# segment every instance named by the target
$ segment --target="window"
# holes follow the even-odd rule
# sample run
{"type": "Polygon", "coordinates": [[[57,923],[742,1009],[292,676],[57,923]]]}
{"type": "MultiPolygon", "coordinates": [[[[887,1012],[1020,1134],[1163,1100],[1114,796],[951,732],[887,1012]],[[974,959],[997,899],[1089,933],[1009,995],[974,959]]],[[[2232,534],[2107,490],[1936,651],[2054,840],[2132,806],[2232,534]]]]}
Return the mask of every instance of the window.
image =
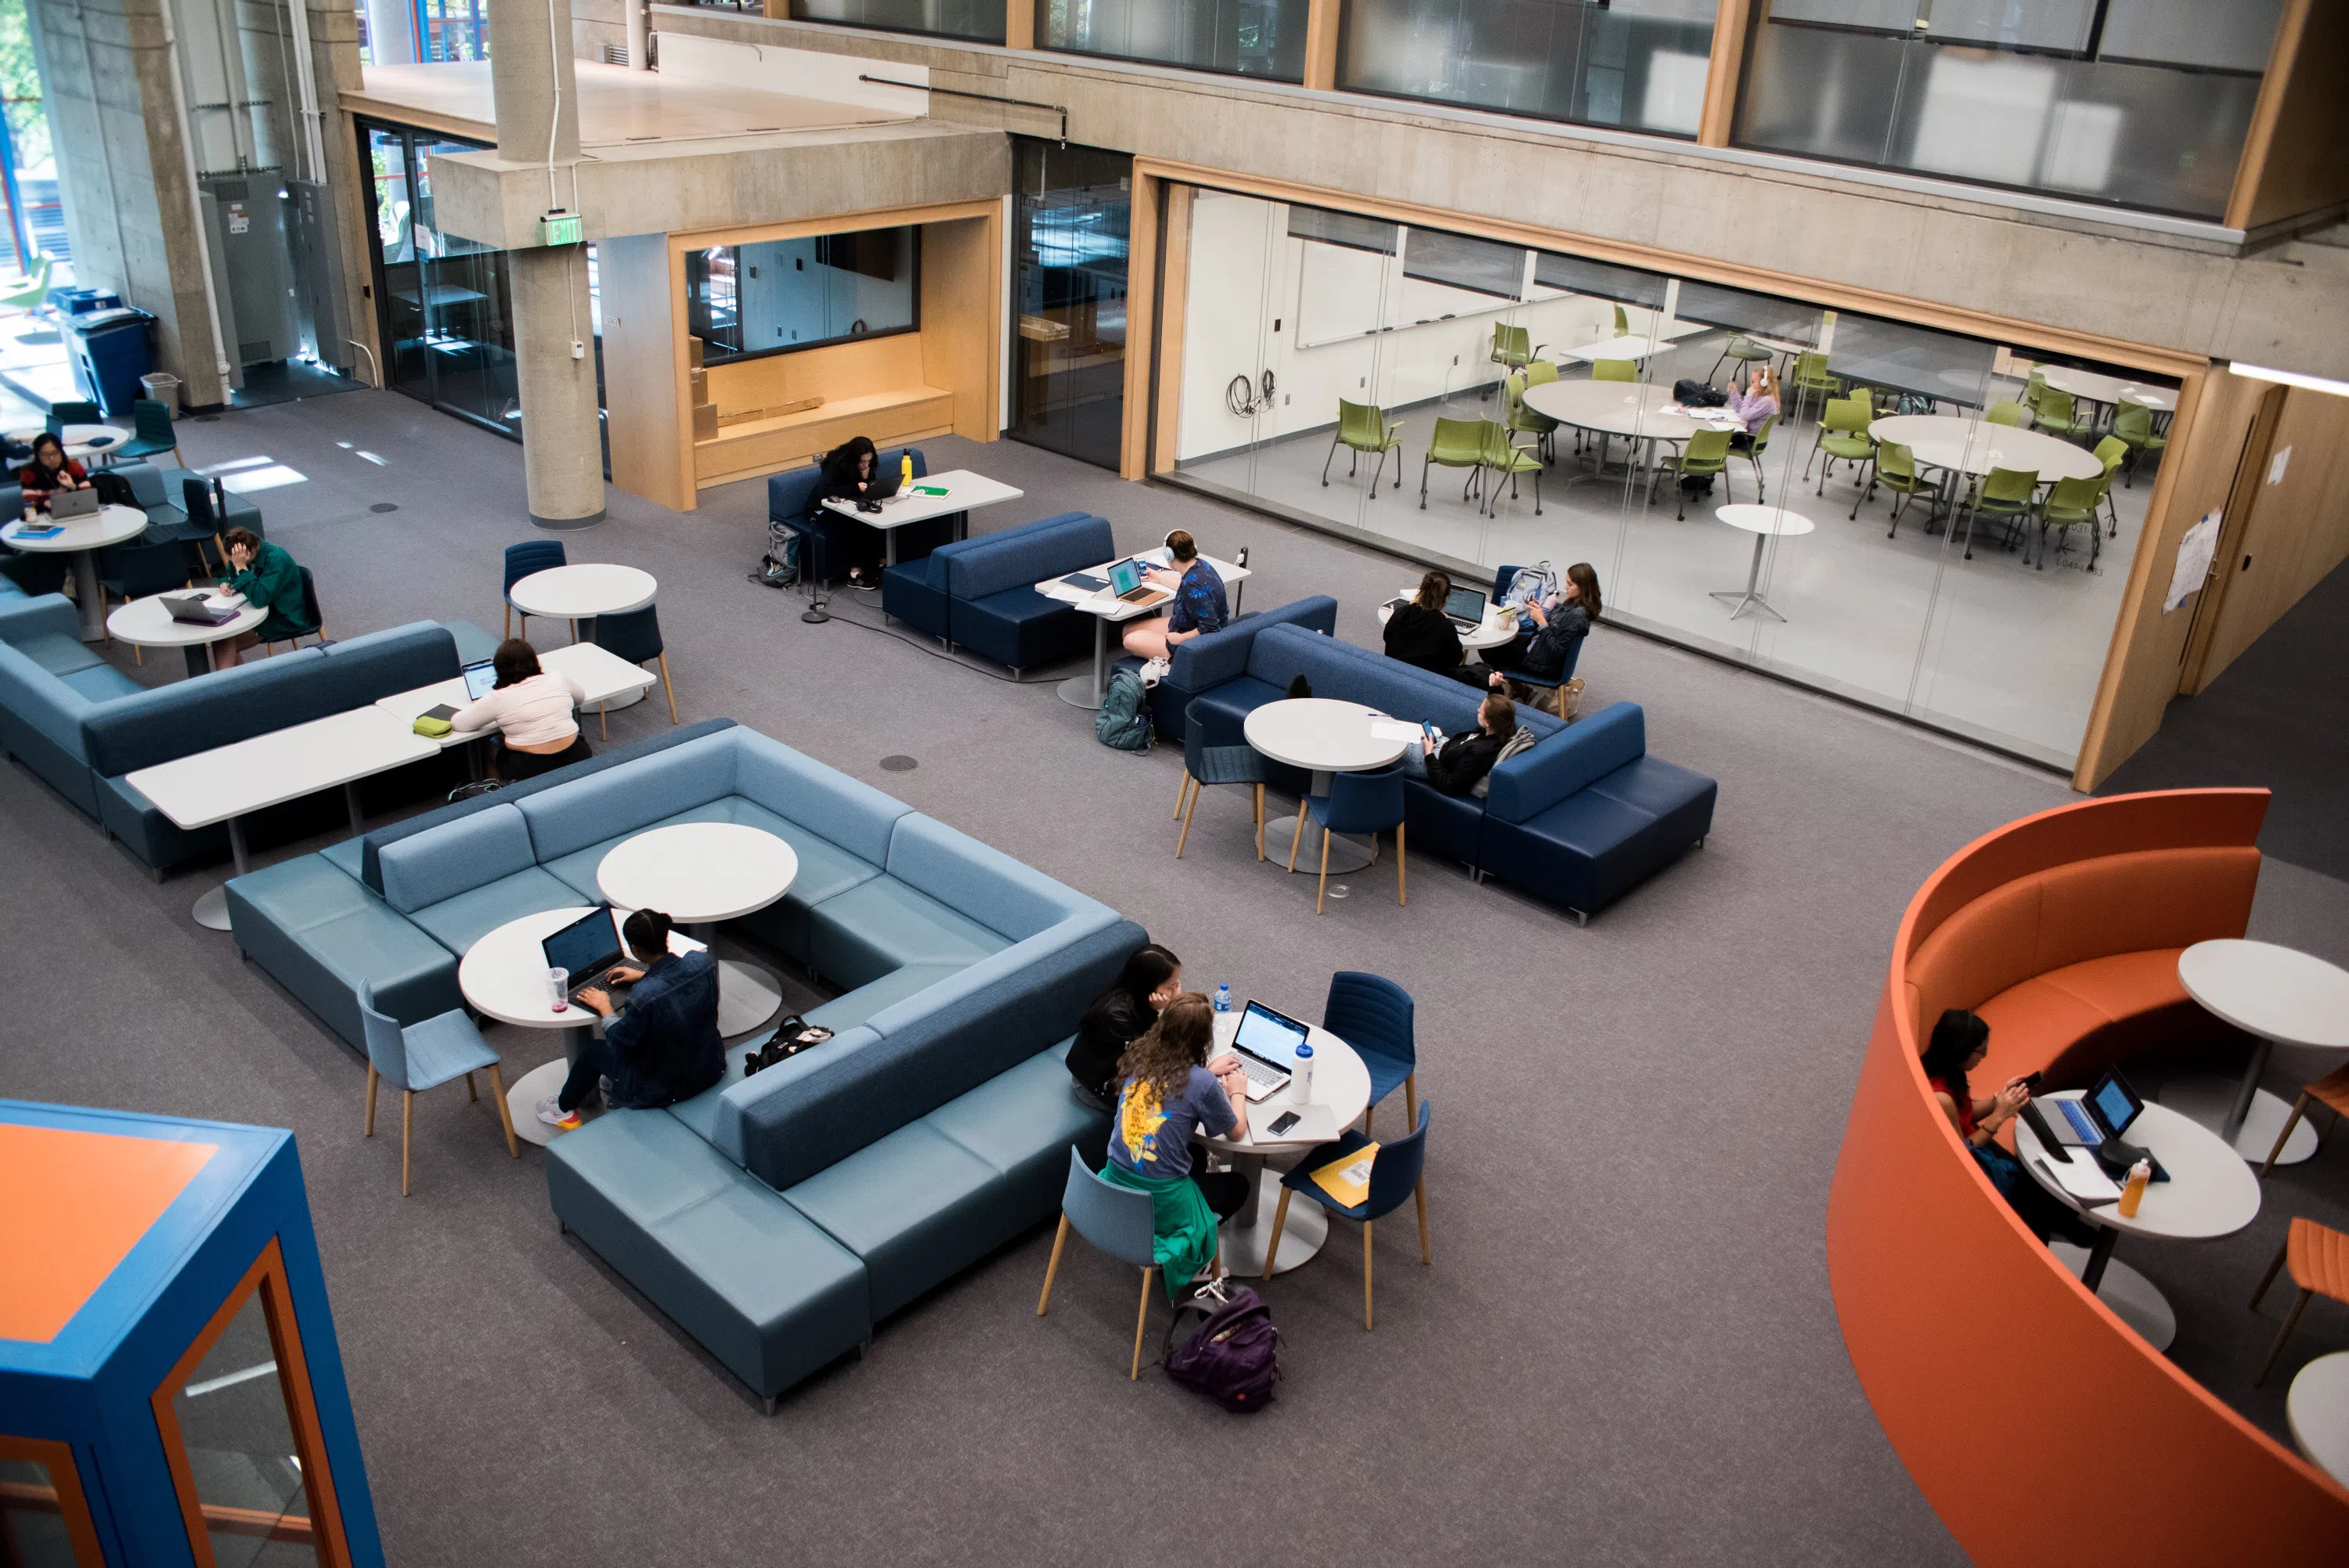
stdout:
{"type": "Polygon", "coordinates": [[[793,19],[949,37],[995,45],[1006,43],[1006,0],[791,0],[790,14],[793,19]]]}
{"type": "Polygon", "coordinates": [[[1038,43],[1041,47],[1296,82],[1302,81],[1308,0],[1040,0],[1038,43]]]}
{"type": "Polygon", "coordinates": [[[686,259],[689,331],[703,340],[706,365],[913,330],[918,326],[916,301],[917,238],[912,226],[718,247],[688,253],[686,259]]]}
{"type": "Polygon", "coordinates": [[[418,0],[414,15],[418,30],[418,60],[427,62],[483,60],[490,57],[489,19],[484,0],[418,0]]]}

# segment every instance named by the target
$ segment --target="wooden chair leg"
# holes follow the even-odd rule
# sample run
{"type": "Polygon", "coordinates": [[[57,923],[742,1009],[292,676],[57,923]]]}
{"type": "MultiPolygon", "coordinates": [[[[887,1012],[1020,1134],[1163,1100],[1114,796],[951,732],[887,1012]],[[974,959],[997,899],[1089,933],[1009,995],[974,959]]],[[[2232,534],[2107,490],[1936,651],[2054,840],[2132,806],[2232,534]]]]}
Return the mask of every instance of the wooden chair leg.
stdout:
{"type": "Polygon", "coordinates": [[[1177,802],[1170,820],[1178,821],[1182,819],[1190,793],[1195,783],[1186,770],[1182,775],[1178,789],[1177,802]]]}
{"type": "Polygon", "coordinates": [[[478,1103],[478,1090],[472,1072],[469,1070],[463,1077],[469,1092],[469,1103],[478,1103]]]}
{"type": "Polygon", "coordinates": [[[1406,858],[1405,843],[1406,826],[1399,822],[1395,829],[1397,843],[1395,860],[1398,882],[1398,904],[1407,906],[1406,858]]]}
{"type": "Polygon", "coordinates": [[[1363,1115],[1363,1134],[1366,1139],[1374,1136],[1372,1129],[1375,1109],[1375,1104],[1366,1106],[1363,1115]]]}
{"type": "Polygon", "coordinates": [[[1279,1243],[1285,1225],[1286,1214],[1294,1191],[1284,1185],[1277,1206],[1275,1219],[1266,1253],[1266,1263],[1261,1277],[1267,1281],[1272,1276],[1279,1243]]]}
{"type": "Polygon", "coordinates": [[[2294,1329],[2303,1310],[2314,1293],[2310,1289],[2302,1288],[2272,1344],[2270,1354],[2254,1381],[2255,1387],[2263,1385],[2294,1329]]]}
{"type": "Polygon", "coordinates": [[[372,1138],[376,1112],[379,1075],[374,1064],[370,1060],[367,1071],[364,1128],[363,1137],[372,1138]]]}
{"type": "Polygon", "coordinates": [[[1181,859],[1187,841],[1187,836],[1199,795],[1203,792],[1204,786],[1196,786],[1194,789],[1183,813],[1181,832],[1178,838],[1178,843],[1175,859],[1181,859]]]}
{"type": "Polygon", "coordinates": [[[1415,1098],[1415,1070],[1408,1073],[1404,1081],[1407,1111],[1410,1126],[1416,1129],[1418,1119],[1415,1098]]]}
{"type": "Polygon", "coordinates": [[[2286,1262],[2288,1248],[2288,1241],[2278,1252],[2269,1268],[2263,1274],[2248,1305],[2250,1310],[2257,1311],[2263,1297],[2286,1262]]]}
{"type": "Polygon", "coordinates": [[[1307,811],[1307,802],[1300,799],[1296,831],[1292,837],[1292,848],[1287,869],[1290,873],[1294,872],[1297,854],[1301,843],[1307,811]]]}
{"type": "Polygon", "coordinates": [[[1331,839],[1330,830],[1325,827],[1321,850],[1319,889],[1317,892],[1317,915],[1323,913],[1326,897],[1328,862],[1331,839]]]}
{"type": "Polygon", "coordinates": [[[672,719],[672,725],[676,726],[679,721],[674,693],[674,688],[666,662],[665,651],[657,655],[672,719]]]}
{"type": "Polygon", "coordinates": [[[1362,1222],[1364,1316],[1366,1332],[1372,1330],[1372,1222],[1367,1220],[1362,1222]]]}
{"type": "Polygon", "coordinates": [[[143,646],[134,645],[134,663],[143,668],[143,646]]]}
{"type": "Polygon", "coordinates": [[[1060,1220],[1053,1246],[1048,1264],[1047,1274],[1037,1309],[1037,1315],[1041,1316],[1045,1315],[1066,1240],[1071,1227],[1065,1212],[1060,1220]]]}
{"type": "Polygon", "coordinates": [[[1259,863],[1266,860],[1265,846],[1265,788],[1262,782],[1257,782],[1253,786],[1257,853],[1259,863]]]}
{"type": "Polygon", "coordinates": [[[599,720],[600,738],[608,741],[608,705],[599,703],[599,720]]]}
{"type": "Polygon", "coordinates": [[[511,1109],[499,1063],[492,1062],[488,1070],[502,1127],[509,1148],[510,1158],[519,1159],[518,1144],[512,1120],[511,1109]]]}
{"type": "Polygon", "coordinates": [[[414,1094],[412,1090],[403,1090],[402,1124],[402,1197],[410,1195],[410,1160],[412,1142],[412,1119],[414,1094]]]}
{"type": "Polygon", "coordinates": [[[1422,1247],[1423,1265],[1432,1264],[1432,1257],[1424,1187],[1424,1174],[1416,1185],[1414,1193],[1422,1247]]]}
{"type": "Polygon", "coordinates": [[[1140,1361],[1148,1311],[1154,1267],[1146,1267],[1142,1270],[1142,1282],[1130,1380],[1138,1381],[1140,1361]]]}
{"type": "Polygon", "coordinates": [[[502,630],[503,638],[509,640],[512,637],[512,608],[510,602],[505,605],[502,630]]]}
{"type": "Polygon", "coordinates": [[[2297,1098],[2292,1111],[2280,1134],[2260,1171],[2260,1176],[2263,1179],[2269,1175],[2283,1150],[2292,1132],[2304,1116],[2311,1098],[2304,1088],[2297,1098]]]}

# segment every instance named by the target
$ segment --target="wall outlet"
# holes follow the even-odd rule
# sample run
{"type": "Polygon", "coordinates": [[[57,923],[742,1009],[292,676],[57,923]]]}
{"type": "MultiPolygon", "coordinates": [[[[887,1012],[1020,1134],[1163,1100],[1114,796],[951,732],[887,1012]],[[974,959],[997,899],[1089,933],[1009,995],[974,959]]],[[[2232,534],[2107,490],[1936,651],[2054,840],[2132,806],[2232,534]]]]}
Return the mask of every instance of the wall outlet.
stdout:
{"type": "Polygon", "coordinates": [[[1289,395],[1283,394],[1283,407],[1288,406],[1291,400],[1289,395]]]}

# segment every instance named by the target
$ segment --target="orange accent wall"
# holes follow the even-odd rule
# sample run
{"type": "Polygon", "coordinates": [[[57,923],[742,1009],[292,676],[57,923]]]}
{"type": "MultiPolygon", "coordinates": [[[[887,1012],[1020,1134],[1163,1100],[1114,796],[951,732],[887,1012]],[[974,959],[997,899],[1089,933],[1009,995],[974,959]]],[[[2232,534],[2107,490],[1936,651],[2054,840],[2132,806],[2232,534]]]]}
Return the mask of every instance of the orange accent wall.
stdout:
{"type": "Polygon", "coordinates": [[[2265,790],[2197,790],[2110,798],[2064,806],[2001,828],[1952,856],[1916,893],[1898,934],[1831,1190],[1826,1235],[1831,1293],[1857,1376],[1894,1449],[1956,1540],[1982,1568],[2030,1568],[2073,1560],[2133,1565],[2338,1565],[2349,1553],[2349,1492],[2258,1429],[2146,1345],[2036,1241],[1989,1183],[1927,1091],[1904,999],[1907,957],[1952,911],[2017,877],[2091,857],[2153,849],[2251,844],[2267,803],[2265,790]],[[2034,1394],[2060,1379],[2094,1396],[2067,1410],[2034,1394]]]}
{"type": "Polygon", "coordinates": [[[215,1152],[215,1145],[9,1123],[0,1130],[0,1337],[42,1343],[53,1340],[215,1152]]]}

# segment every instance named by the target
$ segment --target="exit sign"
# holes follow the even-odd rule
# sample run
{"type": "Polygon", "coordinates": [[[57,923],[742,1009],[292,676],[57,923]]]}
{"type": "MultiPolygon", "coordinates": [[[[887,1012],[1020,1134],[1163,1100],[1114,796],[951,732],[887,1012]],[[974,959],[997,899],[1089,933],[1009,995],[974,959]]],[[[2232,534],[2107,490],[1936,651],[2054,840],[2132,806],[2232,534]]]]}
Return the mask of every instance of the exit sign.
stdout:
{"type": "Polygon", "coordinates": [[[542,245],[559,246],[581,243],[584,238],[582,216],[558,210],[545,213],[541,220],[542,245]]]}

